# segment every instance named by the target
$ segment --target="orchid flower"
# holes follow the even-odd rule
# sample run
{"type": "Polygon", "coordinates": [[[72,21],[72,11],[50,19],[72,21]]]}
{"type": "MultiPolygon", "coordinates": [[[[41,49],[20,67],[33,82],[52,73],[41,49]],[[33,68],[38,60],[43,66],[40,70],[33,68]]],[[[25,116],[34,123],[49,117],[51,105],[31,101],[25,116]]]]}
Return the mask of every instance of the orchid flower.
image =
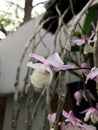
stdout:
{"type": "Polygon", "coordinates": [[[95,41],[96,39],[96,38],[94,31],[92,31],[92,33],[90,37],[88,38],[87,36],[83,36],[81,39],[73,40],[73,43],[79,46],[81,46],[83,44],[89,44],[95,41]],[[90,39],[92,39],[93,37],[93,40],[90,39]],[[94,36],[95,36],[95,37],[94,37],[94,36]]]}
{"type": "Polygon", "coordinates": [[[92,79],[96,81],[97,83],[98,81],[98,68],[95,67],[94,66],[86,77],[86,79],[85,83],[87,83],[90,78],[92,81],[92,79]]]}
{"type": "MultiPolygon", "coordinates": [[[[93,126],[92,125],[88,125],[84,123],[79,119],[76,117],[75,116],[72,111],[68,111],[70,112],[68,113],[64,110],[63,109],[62,114],[65,118],[65,122],[59,122],[58,125],[61,125],[61,130],[66,130],[67,128],[68,127],[72,129],[73,127],[77,128],[81,130],[95,130],[97,129],[93,126]],[[67,122],[68,122],[68,124],[64,123],[67,122]]],[[[56,118],[56,113],[52,113],[54,114],[49,114],[47,118],[48,118],[48,120],[52,123],[54,123],[56,118]]]]}
{"type": "MultiPolygon", "coordinates": [[[[76,101],[76,105],[78,105],[79,106],[82,99],[83,97],[87,102],[88,100],[84,91],[84,90],[80,90],[82,89],[79,90],[74,93],[74,97],[76,101]]],[[[90,99],[95,100],[97,100],[95,98],[90,91],[90,90],[87,89],[85,90],[87,94],[89,95],[90,99]]]]}
{"type": "Polygon", "coordinates": [[[41,88],[46,85],[50,85],[50,84],[52,80],[53,75],[52,71],[56,71],[70,69],[75,67],[76,66],[72,64],[64,65],[64,64],[59,55],[57,54],[59,53],[55,53],[46,59],[42,56],[35,54],[30,53],[32,54],[28,55],[32,58],[33,58],[43,63],[35,63],[33,64],[32,62],[28,62],[27,65],[27,66],[32,68],[35,69],[30,77],[31,82],[35,87],[40,88],[41,88]]]}
{"type": "Polygon", "coordinates": [[[75,44],[79,46],[83,45],[84,44],[85,44],[84,49],[84,54],[93,53],[94,52],[94,48],[90,45],[90,43],[95,42],[97,39],[97,37],[96,37],[94,32],[92,30],[92,33],[90,37],[84,36],[80,39],[74,40],[73,39],[73,44],[75,44]],[[92,38],[93,38],[93,39],[92,40],[92,38]]]}
{"type": "Polygon", "coordinates": [[[82,123],[82,121],[75,117],[75,116],[72,111],[68,111],[70,112],[68,113],[64,110],[63,109],[62,114],[66,119],[65,121],[70,123],[74,126],[78,125],[76,124],[78,123],[82,123]]]}
{"type": "Polygon", "coordinates": [[[90,118],[93,123],[94,123],[98,122],[98,110],[96,108],[92,107],[90,107],[90,108],[85,110],[82,112],[80,113],[86,113],[85,116],[84,121],[88,121],[90,118]]]}
{"type": "Polygon", "coordinates": [[[33,58],[43,63],[38,63],[32,64],[34,63],[30,62],[26,65],[34,69],[39,68],[41,66],[47,66],[51,68],[51,70],[57,71],[71,69],[75,67],[76,66],[72,64],[64,65],[64,64],[58,53],[54,53],[54,54],[50,56],[46,59],[42,56],[35,54],[30,53],[32,54],[28,55],[32,58],[33,58]]]}

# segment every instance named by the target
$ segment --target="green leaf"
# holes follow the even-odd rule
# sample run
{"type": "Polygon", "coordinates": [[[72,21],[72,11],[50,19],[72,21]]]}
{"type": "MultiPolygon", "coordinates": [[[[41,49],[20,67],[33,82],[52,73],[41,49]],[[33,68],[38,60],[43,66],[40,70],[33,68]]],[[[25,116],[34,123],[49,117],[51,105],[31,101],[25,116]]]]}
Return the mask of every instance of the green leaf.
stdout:
{"type": "Polygon", "coordinates": [[[80,46],[75,45],[71,47],[71,52],[75,52],[80,51],[80,46]]]}
{"type": "Polygon", "coordinates": [[[98,4],[96,4],[91,7],[89,9],[86,17],[85,20],[83,28],[85,35],[88,35],[90,31],[91,27],[91,24],[93,20],[95,12],[96,12],[97,9],[98,11],[98,4]]]}

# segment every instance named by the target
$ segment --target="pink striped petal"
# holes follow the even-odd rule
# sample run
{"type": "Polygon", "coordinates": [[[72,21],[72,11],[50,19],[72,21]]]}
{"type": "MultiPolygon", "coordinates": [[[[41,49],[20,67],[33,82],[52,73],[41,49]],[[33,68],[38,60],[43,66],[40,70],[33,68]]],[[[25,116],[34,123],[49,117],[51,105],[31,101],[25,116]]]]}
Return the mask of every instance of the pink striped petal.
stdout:
{"type": "Polygon", "coordinates": [[[45,64],[49,63],[48,62],[47,59],[46,59],[42,56],[36,54],[30,53],[29,55],[30,57],[35,59],[45,64]]]}

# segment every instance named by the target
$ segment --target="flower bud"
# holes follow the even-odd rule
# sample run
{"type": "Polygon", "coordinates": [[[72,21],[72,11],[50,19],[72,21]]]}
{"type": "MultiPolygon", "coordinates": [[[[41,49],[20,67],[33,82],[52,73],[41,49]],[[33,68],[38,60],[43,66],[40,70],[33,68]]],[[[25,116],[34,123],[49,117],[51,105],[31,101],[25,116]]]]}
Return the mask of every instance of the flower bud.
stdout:
{"type": "Polygon", "coordinates": [[[76,91],[74,94],[74,97],[76,101],[76,103],[79,107],[82,97],[83,99],[83,91],[82,90],[78,90],[80,91],[76,91]]]}

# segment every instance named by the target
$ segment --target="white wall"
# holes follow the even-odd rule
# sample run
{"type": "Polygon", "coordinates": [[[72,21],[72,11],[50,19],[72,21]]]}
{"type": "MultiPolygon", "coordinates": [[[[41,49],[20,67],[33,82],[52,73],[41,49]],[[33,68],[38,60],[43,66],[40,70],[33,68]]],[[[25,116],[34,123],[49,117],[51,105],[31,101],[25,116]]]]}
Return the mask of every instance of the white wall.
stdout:
{"type": "MultiPolygon", "coordinates": [[[[24,25],[20,27],[17,31],[12,34],[11,34],[5,39],[1,41],[0,42],[0,93],[3,94],[10,93],[14,92],[14,84],[16,76],[16,71],[20,58],[21,55],[23,51],[26,44],[30,38],[34,35],[35,31],[35,29],[38,23],[41,18],[41,16],[40,16],[36,19],[34,19],[30,21],[24,25]]],[[[29,60],[29,56],[28,56],[31,51],[32,46],[31,48],[31,45],[27,52],[25,59],[23,63],[20,76],[20,80],[19,89],[22,89],[24,77],[26,73],[27,67],[26,65],[29,60]]],[[[47,33],[43,40],[49,50],[51,51],[53,45],[54,39],[54,35],[50,34],[52,33],[47,33]]],[[[35,52],[36,53],[41,55],[46,56],[48,52],[46,48],[42,45],[42,43],[41,41],[35,52]]],[[[62,36],[61,38],[62,44],[65,44],[66,38],[67,37],[63,34],[63,30],[62,32],[62,36]]],[[[47,32],[44,29],[41,29],[40,35],[42,36],[47,32]]],[[[60,49],[59,44],[59,40],[57,40],[57,46],[56,51],[59,51],[60,49]]],[[[36,42],[40,40],[40,38],[39,34],[37,34],[35,40],[36,38],[36,42]]],[[[66,83],[67,81],[68,79],[66,79],[66,83]]],[[[30,44],[32,45],[34,43],[30,44]]],[[[68,78],[68,76],[66,77],[68,78]]]]}

